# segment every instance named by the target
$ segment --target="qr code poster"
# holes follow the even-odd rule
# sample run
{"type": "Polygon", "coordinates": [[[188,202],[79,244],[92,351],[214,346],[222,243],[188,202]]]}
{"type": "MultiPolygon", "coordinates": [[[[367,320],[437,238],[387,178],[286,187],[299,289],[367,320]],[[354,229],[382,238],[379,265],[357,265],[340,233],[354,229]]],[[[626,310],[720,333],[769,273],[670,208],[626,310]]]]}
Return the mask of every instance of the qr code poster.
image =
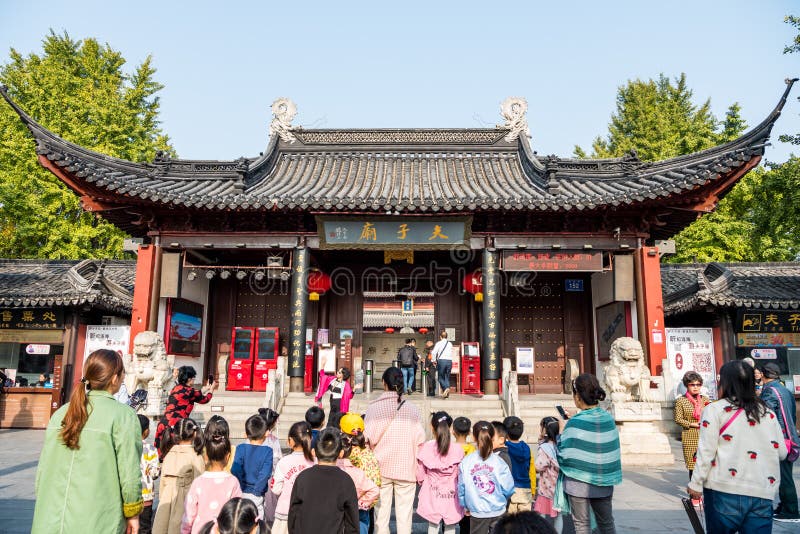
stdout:
{"type": "Polygon", "coordinates": [[[717,391],[715,360],[712,329],[708,328],[666,328],[667,356],[669,362],[670,372],[669,383],[665,384],[669,401],[685,394],[686,390],[682,383],[682,379],[686,372],[691,371],[697,372],[703,379],[702,393],[715,400],[717,391]]]}

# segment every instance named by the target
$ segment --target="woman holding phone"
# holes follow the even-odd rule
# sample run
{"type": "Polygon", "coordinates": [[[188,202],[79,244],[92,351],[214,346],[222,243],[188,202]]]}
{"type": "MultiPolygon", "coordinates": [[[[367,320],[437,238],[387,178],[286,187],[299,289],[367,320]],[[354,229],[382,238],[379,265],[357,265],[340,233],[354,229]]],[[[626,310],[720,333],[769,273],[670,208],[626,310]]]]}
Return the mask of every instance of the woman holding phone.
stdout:
{"type": "Polygon", "coordinates": [[[154,445],[159,448],[162,435],[167,428],[172,426],[178,421],[189,417],[196,403],[205,404],[211,400],[213,393],[218,387],[218,382],[212,382],[213,375],[209,377],[209,382],[199,390],[194,387],[194,381],[197,374],[194,368],[190,366],[183,366],[178,369],[177,383],[170,392],[164,415],[159,422],[154,439],[154,445]]]}

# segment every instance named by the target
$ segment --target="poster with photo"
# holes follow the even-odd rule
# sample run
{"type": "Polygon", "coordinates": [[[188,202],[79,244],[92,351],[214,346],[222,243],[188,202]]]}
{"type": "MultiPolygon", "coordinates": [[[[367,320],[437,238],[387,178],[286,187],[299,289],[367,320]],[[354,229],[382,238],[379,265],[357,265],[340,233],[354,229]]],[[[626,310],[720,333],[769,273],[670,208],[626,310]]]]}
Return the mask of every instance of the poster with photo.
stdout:
{"type": "Polygon", "coordinates": [[[666,328],[667,353],[671,377],[671,383],[665,385],[668,400],[673,400],[677,397],[685,394],[686,390],[682,383],[682,378],[687,371],[696,371],[703,379],[702,393],[715,400],[717,390],[715,361],[712,328],[666,328]]]}

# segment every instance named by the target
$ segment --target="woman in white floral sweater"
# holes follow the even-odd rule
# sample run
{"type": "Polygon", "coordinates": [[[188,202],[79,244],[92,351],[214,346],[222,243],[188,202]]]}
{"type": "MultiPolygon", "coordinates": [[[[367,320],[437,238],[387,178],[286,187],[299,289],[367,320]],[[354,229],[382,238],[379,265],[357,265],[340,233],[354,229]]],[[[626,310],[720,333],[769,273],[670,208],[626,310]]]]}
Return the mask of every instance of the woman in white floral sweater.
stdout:
{"type": "Polygon", "coordinates": [[[709,405],[702,412],[699,443],[694,471],[687,490],[693,499],[704,498],[707,532],[772,532],[772,499],[780,483],[779,461],[786,457],[787,452],[780,427],[775,416],[756,395],[753,368],[741,361],[731,361],[721,367],[719,386],[720,400],[709,405]]]}

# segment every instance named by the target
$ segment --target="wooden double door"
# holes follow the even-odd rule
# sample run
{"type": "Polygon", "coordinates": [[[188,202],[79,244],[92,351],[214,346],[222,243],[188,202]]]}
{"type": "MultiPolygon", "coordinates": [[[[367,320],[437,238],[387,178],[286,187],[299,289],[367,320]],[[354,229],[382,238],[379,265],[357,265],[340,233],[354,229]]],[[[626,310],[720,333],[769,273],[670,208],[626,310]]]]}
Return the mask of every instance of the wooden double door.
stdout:
{"type": "Polygon", "coordinates": [[[588,276],[584,281],[584,291],[565,291],[565,277],[543,275],[538,277],[520,290],[509,286],[501,302],[503,313],[503,355],[510,358],[516,369],[516,347],[533,347],[535,352],[534,376],[519,377],[519,394],[534,393],[561,393],[564,389],[564,376],[567,358],[577,360],[582,371],[593,372],[591,353],[591,293],[588,276]]]}

